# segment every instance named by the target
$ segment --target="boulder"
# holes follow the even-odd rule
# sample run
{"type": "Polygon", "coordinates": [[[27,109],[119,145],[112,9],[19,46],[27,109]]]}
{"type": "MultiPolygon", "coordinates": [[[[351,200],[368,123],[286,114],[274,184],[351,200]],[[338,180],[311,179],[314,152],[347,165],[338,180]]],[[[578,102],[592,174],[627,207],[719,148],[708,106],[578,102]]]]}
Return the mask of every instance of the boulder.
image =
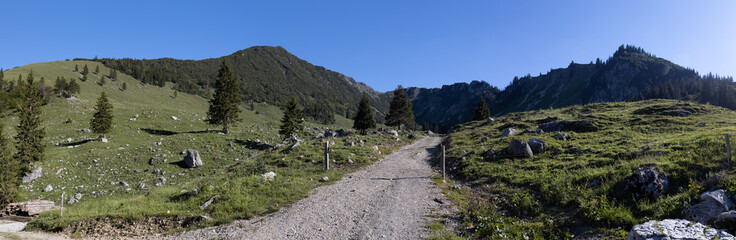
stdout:
{"type": "Polygon", "coordinates": [[[8,204],[4,210],[0,215],[21,216],[36,216],[45,211],[51,210],[56,208],[53,201],[41,200],[31,200],[31,201],[12,203],[8,204]]]}
{"type": "Polygon", "coordinates": [[[398,133],[396,130],[388,130],[387,133],[395,137],[398,137],[399,134],[398,133]]]}
{"type": "Polygon", "coordinates": [[[172,120],[179,120],[178,117],[174,116],[171,116],[172,120]]]}
{"type": "Polygon", "coordinates": [[[210,206],[216,199],[220,198],[220,195],[216,195],[212,197],[207,201],[198,207],[202,210],[203,210],[210,206]]]}
{"type": "Polygon", "coordinates": [[[555,137],[555,138],[565,141],[569,139],[569,135],[565,133],[558,133],[555,137]]]}
{"type": "Polygon", "coordinates": [[[108,143],[108,139],[106,138],[100,138],[100,141],[103,143],[108,143]]]}
{"type": "Polygon", "coordinates": [[[340,129],[336,131],[337,137],[343,137],[348,135],[348,134],[344,129],[340,129]]]}
{"type": "Polygon", "coordinates": [[[634,226],[626,238],[628,240],[640,240],[659,239],[663,240],[688,239],[719,239],[723,240],[728,239],[736,239],[730,234],[724,231],[711,228],[699,223],[694,223],[686,220],[678,219],[666,219],[661,221],[652,220],[645,223],[634,226]]]}
{"type": "Polygon", "coordinates": [[[188,149],[187,154],[184,158],[184,162],[187,168],[193,168],[198,167],[203,165],[203,163],[198,152],[199,151],[188,149]]]}
{"type": "Polygon", "coordinates": [[[542,140],[536,138],[532,138],[532,139],[528,141],[528,144],[531,149],[533,153],[533,154],[537,154],[542,153],[546,150],[546,142],[542,140]]]}
{"type": "Polygon", "coordinates": [[[514,140],[509,143],[509,145],[507,149],[510,155],[520,157],[531,157],[533,156],[533,152],[528,143],[518,140],[514,140]]]}
{"type": "Polygon", "coordinates": [[[577,132],[592,132],[600,130],[593,122],[589,121],[572,121],[562,120],[560,121],[556,121],[544,123],[539,125],[539,128],[546,132],[572,131],[577,132]]]}
{"type": "Polygon", "coordinates": [[[501,136],[501,137],[505,137],[512,136],[518,134],[518,130],[512,128],[508,128],[504,130],[501,136]]]}
{"type": "Polygon", "coordinates": [[[36,179],[37,179],[42,176],[42,169],[40,166],[36,166],[30,173],[28,173],[23,176],[22,181],[23,183],[27,183],[31,182],[36,179]]]}
{"type": "Polygon", "coordinates": [[[431,130],[427,130],[426,133],[427,134],[429,135],[434,134],[431,130]]]}
{"type": "Polygon", "coordinates": [[[326,176],[325,176],[321,178],[320,181],[321,182],[325,182],[329,181],[329,178],[326,176]]]}
{"type": "Polygon", "coordinates": [[[721,214],[734,207],[734,203],[729,199],[727,191],[722,190],[713,191],[704,193],[700,196],[701,202],[691,207],[685,211],[685,219],[705,224],[710,224],[721,214]]]}
{"type": "Polygon", "coordinates": [[[649,167],[647,168],[640,168],[633,174],[625,179],[624,178],[625,189],[631,192],[637,197],[656,197],[666,190],[668,184],[668,180],[665,174],[657,171],[655,167],[649,167]]]}
{"type": "Polygon", "coordinates": [[[315,134],[313,138],[317,139],[322,138],[326,137],[325,136],[325,133],[324,132],[320,132],[320,133],[315,134]]]}
{"type": "Polygon", "coordinates": [[[495,119],[491,117],[487,118],[486,121],[487,123],[491,123],[495,121],[495,119]]]}
{"type": "Polygon", "coordinates": [[[76,193],[74,196],[70,197],[69,201],[66,203],[71,204],[78,202],[80,199],[81,201],[82,194],[80,193],[76,193]]]}
{"type": "Polygon", "coordinates": [[[276,173],[274,172],[268,172],[263,174],[262,173],[261,177],[263,180],[268,181],[273,181],[276,175],[276,173]]]}
{"type": "Polygon", "coordinates": [[[713,223],[713,226],[717,228],[727,229],[730,231],[736,231],[736,210],[733,210],[728,212],[724,212],[718,215],[715,219],[713,223]]]}
{"type": "Polygon", "coordinates": [[[44,192],[48,192],[53,191],[53,187],[51,185],[47,185],[44,190],[44,192]]]}

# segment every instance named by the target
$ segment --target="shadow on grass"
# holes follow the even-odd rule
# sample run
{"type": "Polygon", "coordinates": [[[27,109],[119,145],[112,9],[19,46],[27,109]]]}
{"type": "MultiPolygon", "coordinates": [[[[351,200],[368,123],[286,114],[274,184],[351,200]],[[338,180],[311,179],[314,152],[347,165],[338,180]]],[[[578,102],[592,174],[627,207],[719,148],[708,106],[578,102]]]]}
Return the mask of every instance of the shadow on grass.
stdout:
{"type": "Polygon", "coordinates": [[[263,143],[256,142],[251,140],[243,141],[244,140],[235,139],[234,142],[238,144],[242,145],[252,150],[265,150],[271,148],[271,145],[263,143]]]}
{"type": "Polygon", "coordinates": [[[184,161],[185,160],[179,160],[181,161],[173,162],[168,163],[168,164],[180,167],[181,168],[188,168],[184,161]]]}
{"type": "Polygon", "coordinates": [[[166,130],[159,129],[141,128],[141,130],[150,134],[162,136],[169,136],[179,134],[192,134],[209,133],[213,133],[218,131],[208,131],[204,130],[200,131],[195,131],[177,132],[166,130]]]}
{"type": "Polygon", "coordinates": [[[95,139],[85,139],[87,140],[83,140],[74,142],[60,144],[60,146],[65,147],[72,146],[76,146],[88,143],[97,140],[95,139]]]}

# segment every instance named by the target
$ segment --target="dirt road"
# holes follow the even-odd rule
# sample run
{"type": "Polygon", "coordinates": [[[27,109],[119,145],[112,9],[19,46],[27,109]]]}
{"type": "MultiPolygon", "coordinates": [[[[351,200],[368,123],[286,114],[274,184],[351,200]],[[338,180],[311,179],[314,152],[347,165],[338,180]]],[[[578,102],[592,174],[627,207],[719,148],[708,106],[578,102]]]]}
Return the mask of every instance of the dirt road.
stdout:
{"type": "Polygon", "coordinates": [[[272,215],[258,219],[237,221],[226,225],[201,229],[169,236],[168,239],[345,239],[417,239],[426,234],[427,215],[447,208],[434,199],[446,202],[439,189],[434,186],[431,177],[434,173],[427,162],[441,140],[439,137],[427,137],[396,151],[382,160],[357,172],[345,176],[334,184],[318,188],[312,191],[310,196],[272,215]]]}

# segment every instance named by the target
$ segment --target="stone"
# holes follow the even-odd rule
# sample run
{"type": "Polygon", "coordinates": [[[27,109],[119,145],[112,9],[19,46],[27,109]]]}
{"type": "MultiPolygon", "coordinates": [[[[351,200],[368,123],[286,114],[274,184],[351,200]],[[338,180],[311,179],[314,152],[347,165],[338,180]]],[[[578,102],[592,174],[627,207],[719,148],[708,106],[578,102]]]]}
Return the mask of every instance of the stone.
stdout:
{"type": "Polygon", "coordinates": [[[340,129],[336,131],[337,137],[343,137],[348,135],[348,134],[344,129],[340,129]]]}
{"type": "Polygon", "coordinates": [[[326,130],[323,135],[325,136],[323,137],[337,137],[337,133],[334,131],[330,130],[326,130]]]}
{"type": "Polygon", "coordinates": [[[649,197],[653,198],[658,196],[665,191],[668,185],[668,180],[665,174],[657,171],[655,167],[648,167],[646,168],[640,168],[633,174],[625,179],[624,178],[625,189],[629,191],[634,194],[637,198],[642,197],[649,197]]]}
{"type": "Polygon", "coordinates": [[[427,130],[426,133],[426,134],[430,135],[434,134],[431,130],[427,130]]]}
{"type": "Polygon", "coordinates": [[[188,149],[187,154],[184,158],[184,162],[187,168],[193,168],[198,167],[203,165],[203,163],[201,159],[198,151],[194,150],[188,149]]]}
{"type": "Polygon", "coordinates": [[[495,121],[495,119],[491,117],[487,118],[486,121],[487,123],[491,123],[495,121]]]}
{"type": "Polygon", "coordinates": [[[329,178],[326,176],[322,177],[320,180],[321,182],[325,182],[329,181],[329,178]]]}
{"type": "Polygon", "coordinates": [[[717,190],[714,191],[703,193],[700,197],[701,202],[691,207],[685,211],[684,215],[687,220],[698,222],[704,224],[711,224],[720,214],[725,212],[734,207],[734,202],[729,199],[728,193],[724,190],[717,190]]]}
{"type": "Polygon", "coordinates": [[[159,180],[160,180],[162,184],[166,184],[167,178],[165,177],[160,177],[159,180]]]}
{"type": "Polygon", "coordinates": [[[514,140],[509,143],[509,145],[507,149],[510,155],[518,157],[523,157],[527,158],[533,156],[533,154],[532,150],[528,144],[528,143],[518,140],[514,140]]]}
{"type": "Polygon", "coordinates": [[[512,136],[518,134],[518,130],[512,128],[508,128],[504,130],[501,136],[502,137],[507,137],[512,136]]]}
{"type": "Polygon", "coordinates": [[[42,175],[42,167],[38,166],[34,168],[33,169],[30,173],[29,173],[23,176],[22,181],[24,183],[28,183],[33,181],[41,177],[42,175]]]}
{"type": "Polygon", "coordinates": [[[388,129],[387,134],[393,135],[391,136],[397,137],[399,136],[398,131],[394,130],[389,130],[388,129]]]}
{"type": "Polygon", "coordinates": [[[325,136],[324,132],[320,132],[320,133],[315,134],[313,138],[317,139],[322,138],[326,137],[325,136]]]}
{"type": "Polygon", "coordinates": [[[38,216],[42,212],[55,209],[55,205],[53,201],[41,200],[33,200],[29,201],[14,203],[9,203],[6,207],[0,214],[0,215],[19,216],[32,216],[30,217],[38,216]]]}
{"type": "Polygon", "coordinates": [[[698,126],[701,127],[706,127],[707,126],[706,122],[699,122],[698,126]]]}
{"type": "Polygon", "coordinates": [[[531,149],[533,153],[533,154],[537,154],[545,152],[546,148],[546,142],[542,140],[536,138],[532,138],[532,139],[528,141],[528,144],[531,149]]]}
{"type": "Polygon", "coordinates": [[[266,181],[273,181],[275,178],[276,177],[276,173],[271,171],[272,172],[268,172],[261,175],[261,178],[266,181]]]}
{"type": "Polygon", "coordinates": [[[103,143],[108,143],[108,139],[106,138],[100,138],[100,141],[103,143]]]}
{"type": "Polygon", "coordinates": [[[174,116],[171,116],[172,120],[179,120],[178,117],[174,116]]]}
{"type": "Polygon", "coordinates": [[[124,181],[120,181],[119,184],[124,187],[128,187],[130,185],[128,183],[124,181]]]}
{"type": "Polygon", "coordinates": [[[216,199],[220,198],[220,195],[216,195],[212,197],[207,201],[201,205],[198,207],[203,210],[210,206],[216,199]]]}
{"type": "Polygon", "coordinates": [[[540,123],[539,128],[546,132],[572,131],[577,132],[592,132],[600,130],[593,122],[589,121],[572,121],[563,120],[559,121],[555,121],[541,124],[540,123]]]}
{"type": "Polygon", "coordinates": [[[67,143],[69,143],[73,142],[73,139],[72,138],[68,138],[64,141],[67,143]]]}
{"type": "Polygon", "coordinates": [[[563,141],[567,141],[569,139],[569,135],[565,133],[559,133],[554,137],[556,138],[563,141]]]}
{"type": "Polygon", "coordinates": [[[346,141],[348,142],[345,142],[345,146],[355,146],[355,142],[350,141],[346,141]]]}
{"type": "Polygon", "coordinates": [[[92,131],[89,129],[85,128],[80,131],[87,133],[90,133],[92,131]]]}
{"type": "Polygon", "coordinates": [[[688,239],[719,239],[723,240],[728,239],[736,239],[730,234],[724,231],[711,228],[699,223],[694,223],[686,220],[678,219],[667,219],[660,221],[652,220],[645,223],[634,226],[626,238],[628,240],[647,240],[651,239],[664,240],[672,240],[679,239],[683,240],[688,239]]]}
{"type": "Polygon", "coordinates": [[[736,210],[731,210],[733,211],[724,212],[718,215],[715,219],[713,223],[713,226],[720,229],[727,229],[730,231],[736,231],[736,210]]]}
{"type": "Polygon", "coordinates": [[[70,197],[69,202],[68,200],[68,204],[72,204],[77,202],[81,199],[83,195],[80,193],[76,193],[74,196],[70,197]]]}
{"type": "Polygon", "coordinates": [[[146,186],[145,183],[140,183],[138,186],[139,189],[145,189],[146,186]]]}
{"type": "Polygon", "coordinates": [[[53,191],[53,187],[51,185],[47,185],[44,190],[44,192],[48,192],[53,191]]]}

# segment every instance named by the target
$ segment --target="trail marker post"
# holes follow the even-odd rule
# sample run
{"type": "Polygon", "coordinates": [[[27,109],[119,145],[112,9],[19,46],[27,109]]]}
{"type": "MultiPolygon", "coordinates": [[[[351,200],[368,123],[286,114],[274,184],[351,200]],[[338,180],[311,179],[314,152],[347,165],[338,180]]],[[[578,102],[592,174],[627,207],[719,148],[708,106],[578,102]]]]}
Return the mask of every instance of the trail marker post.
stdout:
{"type": "Polygon", "coordinates": [[[325,156],[324,167],[325,171],[328,171],[329,169],[329,141],[326,141],[325,144],[325,156]]]}
{"type": "Polygon", "coordinates": [[[65,192],[62,192],[61,199],[60,215],[60,217],[63,217],[63,212],[64,198],[65,192]]]}

